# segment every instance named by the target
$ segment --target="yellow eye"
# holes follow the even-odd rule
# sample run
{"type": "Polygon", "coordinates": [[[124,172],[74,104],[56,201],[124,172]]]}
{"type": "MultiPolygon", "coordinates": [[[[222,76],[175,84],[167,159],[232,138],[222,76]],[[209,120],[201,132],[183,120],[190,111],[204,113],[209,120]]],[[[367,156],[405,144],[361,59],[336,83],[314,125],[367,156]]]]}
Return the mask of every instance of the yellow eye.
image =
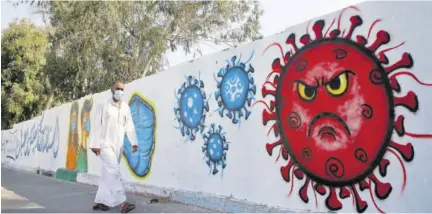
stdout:
{"type": "Polygon", "coordinates": [[[297,82],[297,90],[300,97],[302,99],[306,101],[311,101],[315,98],[316,94],[316,88],[314,87],[309,86],[304,84],[300,82],[297,82]]]}
{"type": "Polygon", "coordinates": [[[349,73],[345,72],[334,78],[328,83],[326,85],[326,89],[331,95],[335,96],[339,96],[346,92],[346,91],[348,87],[348,74],[349,73]]]}

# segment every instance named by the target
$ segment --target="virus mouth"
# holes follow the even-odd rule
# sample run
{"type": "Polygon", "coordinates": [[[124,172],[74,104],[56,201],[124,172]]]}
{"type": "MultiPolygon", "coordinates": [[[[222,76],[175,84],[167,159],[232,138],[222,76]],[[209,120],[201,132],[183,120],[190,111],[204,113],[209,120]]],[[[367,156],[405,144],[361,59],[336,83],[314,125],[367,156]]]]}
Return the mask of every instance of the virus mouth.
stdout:
{"type": "Polygon", "coordinates": [[[321,140],[330,138],[332,140],[336,140],[336,130],[331,126],[325,126],[321,128],[320,129],[317,135],[319,136],[321,140]]]}
{"type": "Polygon", "coordinates": [[[343,119],[339,116],[333,113],[327,112],[322,112],[314,117],[309,125],[307,135],[309,139],[311,137],[311,133],[313,130],[322,126],[319,130],[317,134],[320,138],[329,137],[334,139],[332,140],[335,140],[337,135],[336,134],[336,130],[339,127],[344,130],[348,136],[351,136],[351,132],[348,126],[343,119]]]}

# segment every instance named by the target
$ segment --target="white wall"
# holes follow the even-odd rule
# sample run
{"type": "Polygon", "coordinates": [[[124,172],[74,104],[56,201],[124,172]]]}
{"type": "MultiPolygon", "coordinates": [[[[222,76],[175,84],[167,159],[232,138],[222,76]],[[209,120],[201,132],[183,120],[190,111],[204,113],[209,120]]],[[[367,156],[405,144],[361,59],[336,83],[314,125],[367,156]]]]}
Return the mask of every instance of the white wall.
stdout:
{"type": "MultiPolygon", "coordinates": [[[[279,146],[274,150],[272,157],[267,153],[266,144],[280,139],[272,134],[267,136],[268,131],[274,122],[263,125],[263,104],[258,104],[253,107],[245,106],[251,113],[250,118],[241,117],[239,124],[234,124],[225,115],[222,119],[216,111],[219,107],[214,94],[218,90],[216,81],[219,70],[227,65],[227,60],[234,56],[244,62],[254,53],[246,68],[251,64],[255,71],[252,75],[256,89],[253,103],[262,100],[268,103],[271,96],[263,98],[261,89],[271,71],[273,60],[281,56],[278,47],[271,47],[264,53],[265,48],[275,42],[280,44],[286,52],[290,47],[284,43],[291,33],[295,33],[298,47],[303,47],[298,40],[306,31],[307,26],[312,39],[315,39],[311,26],[319,19],[325,20],[324,32],[333,20],[338,18],[340,11],[324,16],[290,28],[284,32],[238,48],[203,57],[191,63],[186,63],[159,74],[135,81],[126,85],[125,96],[128,100],[135,92],[139,92],[149,102],[153,103],[156,117],[155,142],[150,171],[143,179],[138,177],[129,169],[125,157],[121,164],[124,179],[161,187],[201,192],[223,196],[230,196],[252,202],[298,210],[328,211],[331,206],[325,204],[329,194],[329,186],[324,196],[315,193],[310,184],[307,190],[308,203],[303,202],[298,193],[305,181],[293,177],[289,183],[281,177],[280,168],[288,162],[281,156],[276,162],[279,146]],[[195,141],[186,140],[177,128],[178,122],[175,118],[174,109],[178,104],[175,93],[190,75],[202,80],[210,111],[205,113],[204,134],[197,132],[195,141]],[[207,164],[202,148],[204,144],[203,136],[213,123],[222,127],[230,149],[226,150],[226,167],[215,174],[211,173],[211,169],[207,164]],[[294,180],[292,194],[288,194],[294,180]]],[[[370,194],[368,189],[360,191],[359,186],[355,181],[353,186],[368,205],[366,212],[378,212],[378,208],[386,212],[432,212],[429,204],[432,197],[432,189],[429,181],[432,177],[432,169],[429,165],[429,153],[432,149],[431,139],[432,127],[428,125],[432,115],[428,109],[432,106],[430,86],[420,84],[406,74],[396,77],[401,87],[401,93],[393,92],[392,96],[401,97],[412,91],[417,95],[418,111],[413,113],[402,106],[395,107],[396,116],[405,115],[405,132],[430,134],[422,137],[399,136],[393,131],[392,140],[402,144],[412,143],[415,153],[414,158],[410,161],[401,160],[402,166],[394,154],[387,152],[383,156],[390,161],[386,176],[382,177],[376,168],[373,172],[381,182],[391,184],[393,191],[384,199],[378,199],[375,193],[370,194]],[[406,171],[406,187],[402,192],[403,174],[402,165],[406,171]]],[[[430,2],[368,2],[358,5],[359,11],[348,9],[341,18],[341,29],[348,30],[351,15],[359,15],[364,23],[355,29],[353,39],[357,34],[367,37],[370,26],[377,19],[383,19],[372,28],[368,45],[373,42],[379,29],[390,32],[390,42],[380,47],[375,53],[404,42],[402,47],[386,52],[390,65],[399,60],[403,52],[411,53],[413,60],[413,67],[394,71],[390,76],[398,72],[407,71],[413,74],[422,82],[432,83],[432,78],[430,62],[431,33],[428,29],[432,6],[430,2]]],[[[45,112],[43,116],[15,125],[13,129],[2,131],[2,162],[8,162],[21,167],[38,167],[51,170],[65,167],[70,118],[70,103],[45,112]],[[37,141],[46,146],[53,142],[53,147],[47,152],[38,152],[37,141]],[[24,157],[23,152],[26,148],[30,148],[30,154],[24,157]],[[31,140],[32,133],[40,140],[31,140]],[[42,128],[47,128],[47,135],[41,132],[42,128]],[[30,131],[40,123],[40,128],[30,131]],[[53,152],[58,148],[58,153],[55,157],[53,152]]],[[[371,129],[371,133],[364,131],[357,139],[370,143],[383,142],[373,137],[381,134],[372,132],[391,126],[391,122],[385,126],[380,126],[383,121],[372,124],[359,127],[365,130],[371,129]]],[[[362,90],[352,91],[345,96],[362,96],[380,104],[380,93],[369,89],[373,86],[359,85],[362,90]]],[[[99,175],[100,160],[88,150],[88,173],[99,175]]],[[[356,212],[356,204],[352,193],[348,198],[340,199],[342,206],[338,211],[349,212],[356,212]]],[[[322,111],[327,108],[334,109],[344,104],[337,100],[324,103],[322,107],[315,105],[311,111],[322,111]]],[[[93,110],[99,103],[106,102],[110,97],[110,91],[93,95],[93,110]]],[[[350,161],[349,150],[339,150],[333,153],[345,162],[347,174],[350,161]]],[[[350,63],[355,67],[367,66],[362,59],[356,59],[350,63]]],[[[324,52],[310,61],[328,58],[328,54],[324,52]]],[[[317,154],[328,155],[333,154],[322,150],[314,150],[317,154]]],[[[315,115],[303,115],[304,124],[308,124],[307,118],[315,115]]],[[[84,98],[79,101],[80,116],[84,98]]],[[[152,141],[142,140],[141,147],[152,141]]],[[[284,125],[286,119],[282,118],[279,122],[284,125]]],[[[337,20],[331,29],[337,28],[337,20]]],[[[150,120],[141,115],[144,122],[150,120]]],[[[365,76],[359,72],[355,77],[365,76]]],[[[295,87],[291,93],[297,95],[295,87]]],[[[378,117],[379,107],[375,106],[378,117]]],[[[335,189],[338,196],[340,187],[335,189]]],[[[324,163],[314,162],[317,166],[324,163]]],[[[77,130],[81,130],[79,121],[77,130]]],[[[143,154],[144,159],[150,156],[143,154]]],[[[289,103],[295,101],[285,100],[289,103]]],[[[77,135],[81,138],[81,132],[77,135]]]]}

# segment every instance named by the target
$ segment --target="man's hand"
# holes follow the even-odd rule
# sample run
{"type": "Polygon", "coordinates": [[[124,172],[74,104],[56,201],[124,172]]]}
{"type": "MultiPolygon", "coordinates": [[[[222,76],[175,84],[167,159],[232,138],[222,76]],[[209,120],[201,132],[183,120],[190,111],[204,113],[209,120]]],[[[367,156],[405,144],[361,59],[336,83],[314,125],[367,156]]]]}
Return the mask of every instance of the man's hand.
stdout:
{"type": "Polygon", "coordinates": [[[137,151],[138,145],[133,145],[132,148],[132,152],[135,153],[137,151]]]}
{"type": "Polygon", "coordinates": [[[95,153],[96,156],[99,156],[100,152],[100,149],[98,148],[91,148],[92,152],[95,153]]]}

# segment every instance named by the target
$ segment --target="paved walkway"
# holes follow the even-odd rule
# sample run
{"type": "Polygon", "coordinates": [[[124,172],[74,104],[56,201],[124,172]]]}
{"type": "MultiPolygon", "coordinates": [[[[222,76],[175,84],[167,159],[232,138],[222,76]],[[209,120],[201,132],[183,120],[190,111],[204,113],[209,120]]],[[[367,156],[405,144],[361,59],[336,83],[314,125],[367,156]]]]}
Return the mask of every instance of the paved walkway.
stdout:
{"type": "MultiPolygon", "coordinates": [[[[91,208],[97,187],[78,183],[60,181],[53,178],[43,176],[33,173],[6,168],[2,166],[1,173],[1,213],[17,212],[22,213],[32,213],[61,212],[86,213],[93,212],[106,213],[101,211],[93,211],[91,208]]],[[[136,209],[130,213],[171,213],[175,212],[184,213],[208,213],[212,211],[197,207],[177,203],[169,202],[151,203],[149,198],[128,194],[127,197],[130,202],[136,204],[136,209]]],[[[120,209],[116,207],[105,212],[112,213],[119,213],[120,209]]]]}

